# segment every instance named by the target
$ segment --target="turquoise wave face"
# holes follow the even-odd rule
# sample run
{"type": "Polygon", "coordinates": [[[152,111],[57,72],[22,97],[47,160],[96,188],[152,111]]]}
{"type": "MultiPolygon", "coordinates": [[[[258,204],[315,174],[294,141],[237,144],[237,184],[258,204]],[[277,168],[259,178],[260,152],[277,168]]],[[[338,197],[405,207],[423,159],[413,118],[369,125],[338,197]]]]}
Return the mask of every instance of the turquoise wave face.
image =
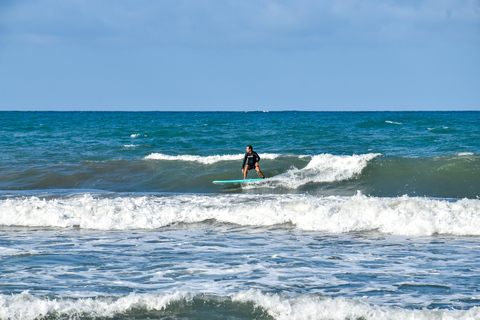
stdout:
{"type": "MultiPolygon", "coordinates": [[[[276,194],[305,193],[316,195],[331,195],[352,196],[359,192],[365,195],[395,197],[404,195],[449,198],[476,198],[480,193],[480,154],[458,154],[447,156],[420,158],[412,158],[385,156],[380,154],[346,155],[319,154],[314,156],[285,154],[261,154],[260,166],[268,179],[245,185],[219,185],[211,183],[216,180],[229,180],[244,179],[241,171],[242,155],[205,156],[187,155],[171,156],[154,152],[143,159],[137,160],[84,161],[71,164],[62,163],[47,165],[38,165],[21,171],[18,167],[4,167],[0,175],[0,189],[5,191],[26,190],[85,189],[118,192],[138,192],[153,193],[164,192],[187,193],[251,193],[276,194]]],[[[252,170],[247,178],[256,178],[257,174],[252,170]]]]}

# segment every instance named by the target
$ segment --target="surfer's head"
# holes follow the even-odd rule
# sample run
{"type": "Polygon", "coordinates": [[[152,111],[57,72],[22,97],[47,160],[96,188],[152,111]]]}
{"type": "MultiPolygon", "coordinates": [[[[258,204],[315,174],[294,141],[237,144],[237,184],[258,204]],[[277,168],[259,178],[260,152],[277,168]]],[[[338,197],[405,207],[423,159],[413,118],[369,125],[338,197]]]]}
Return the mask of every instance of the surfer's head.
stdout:
{"type": "Polygon", "coordinates": [[[246,149],[247,152],[249,152],[253,151],[253,147],[250,145],[248,145],[246,149]]]}

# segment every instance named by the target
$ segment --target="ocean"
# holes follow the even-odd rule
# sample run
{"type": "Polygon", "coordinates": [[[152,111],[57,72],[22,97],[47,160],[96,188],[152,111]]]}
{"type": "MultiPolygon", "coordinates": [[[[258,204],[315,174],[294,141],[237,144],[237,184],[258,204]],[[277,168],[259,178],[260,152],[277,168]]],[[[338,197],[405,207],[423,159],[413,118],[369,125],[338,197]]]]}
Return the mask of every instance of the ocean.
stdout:
{"type": "MultiPolygon", "coordinates": [[[[480,112],[284,112],[0,112],[0,319],[423,319],[480,319],[480,112]],[[242,159],[248,144],[261,156],[260,167],[268,179],[250,184],[216,185],[213,180],[242,179],[242,159]]],[[[258,178],[253,169],[247,178],[258,178]]]]}

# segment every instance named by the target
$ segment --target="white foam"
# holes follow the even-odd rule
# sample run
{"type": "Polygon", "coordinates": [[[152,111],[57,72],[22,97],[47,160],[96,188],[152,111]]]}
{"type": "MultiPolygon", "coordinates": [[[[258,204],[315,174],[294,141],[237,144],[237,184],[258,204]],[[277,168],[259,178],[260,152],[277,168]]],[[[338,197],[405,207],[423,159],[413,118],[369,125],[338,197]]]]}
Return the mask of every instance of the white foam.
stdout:
{"type": "Polygon", "coordinates": [[[274,294],[263,294],[258,291],[253,291],[241,292],[233,297],[234,301],[238,301],[243,302],[252,301],[258,306],[266,310],[270,316],[277,320],[314,319],[327,319],[336,320],[353,319],[384,320],[393,319],[397,320],[406,319],[480,319],[480,308],[476,307],[469,310],[429,310],[427,309],[415,310],[400,308],[394,308],[368,305],[365,301],[341,298],[332,298],[309,295],[304,295],[293,297],[287,297],[274,294]]]}
{"type": "Polygon", "coordinates": [[[446,126],[442,127],[436,127],[428,128],[426,129],[431,130],[444,129],[445,130],[450,128],[446,126]]]}
{"type": "Polygon", "coordinates": [[[386,123],[393,124],[402,125],[403,123],[391,121],[385,121],[386,123]]]}
{"type": "Polygon", "coordinates": [[[141,134],[131,134],[131,136],[130,136],[132,139],[137,138],[141,136],[141,134]]]}
{"type": "MultiPolygon", "coordinates": [[[[223,161],[239,161],[243,159],[244,155],[245,154],[227,155],[201,156],[195,155],[181,155],[173,156],[160,153],[153,153],[143,158],[149,160],[155,160],[178,161],[197,162],[205,164],[211,164],[223,161]]],[[[260,154],[261,159],[276,159],[281,154],[260,154]]]]}
{"type": "Polygon", "coordinates": [[[135,308],[147,310],[162,310],[172,302],[187,298],[188,294],[183,293],[163,294],[131,294],[127,296],[118,298],[114,297],[98,298],[63,299],[59,298],[55,299],[45,298],[32,296],[29,292],[20,293],[22,294],[9,296],[5,295],[0,295],[0,319],[20,319],[25,320],[32,319],[36,319],[53,315],[59,317],[71,318],[94,317],[112,317],[135,308]]]}
{"type": "Polygon", "coordinates": [[[5,256],[9,256],[17,254],[19,254],[23,253],[23,251],[16,249],[5,247],[0,247],[0,257],[5,256]]]}
{"type": "MultiPolygon", "coordinates": [[[[299,295],[291,297],[277,294],[264,294],[257,290],[251,290],[244,292],[240,292],[229,297],[233,302],[242,304],[252,302],[256,307],[260,307],[274,319],[278,320],[313,319],[326,319],[339,320],[350,319],[383,320],[393,319],[397,320],[408,319],[443,319],[447,320],[480,319],[480,307],[474,307],[468,310],[434,309],[416,309],[396,308],[372,305],[358,299],[334,298],[323,297],[312,295],[299,295]]],[[[47,317],[76,318],[115,317],[134,310],[140,310],[145,312],[166,310],[171,303],[179,301],[190,301],[195,297],[216,302],[219,308],[223,298],[209,295],[200,295],[189,292],[132,294],[122,297],[70,298],[50,298],[34,296],[27,292],[16,295],[0,295],[0,319],[18,319],[27,320],[47,317]]]]}
{"type": "Polygon", "coordinates": [[[480,236],[480,199],[466,199],[454,201],[411,197],[387,198],[368,197],[360,194],[352,197],[324,197],[301,195],[249,195],[245,194],[213,195],[176,195],[160,197],[137,197],[97,198],[88,194],[78,196],[48,200],[31,197],[0,200],[0,226],[55,227],[68,228],[75,227],[102,230],[154,229],[178,223],[194,223],[210,220],[247,226],[269,226],[283,224],[292,224],[298,229],[337,233],[377,230],[384,233],[417,236],[426,236],[436,234],[469,235],[480,236]]]}
{"type": "Polygon", "coordinates": [[[285,173],[275,177],[270,181],[278,183],[271,185],[274,187],[282,186],[287,188],[294,189],[309,183],[330,182],[347,180],[353,178],[360,173],[367,165],[369,161],[381,155],[381,154],[346,155],[345,155],[320,154],[312,157],[312,159],[306,167],[301,169],[293,168],[285,173]]]}

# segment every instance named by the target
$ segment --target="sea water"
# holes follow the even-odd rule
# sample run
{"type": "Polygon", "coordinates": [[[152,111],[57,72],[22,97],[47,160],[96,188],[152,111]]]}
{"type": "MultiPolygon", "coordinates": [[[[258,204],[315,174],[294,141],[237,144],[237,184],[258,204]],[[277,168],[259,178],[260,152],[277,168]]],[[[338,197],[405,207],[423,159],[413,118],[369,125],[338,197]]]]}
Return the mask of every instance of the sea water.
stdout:
{"type": "MultiPolygon", "coordinates": [[[[480,319],[480,112],[210,112],[130,112],[0,112],[0,319],[480,319]],[[260,167],[268,179],[247,185],[214,185],[213,180],[242,179],[242,159],[248,144],[261,155],[260,167]]],[[[258,177],[250,170],[248,178],[258,177]]]]}

